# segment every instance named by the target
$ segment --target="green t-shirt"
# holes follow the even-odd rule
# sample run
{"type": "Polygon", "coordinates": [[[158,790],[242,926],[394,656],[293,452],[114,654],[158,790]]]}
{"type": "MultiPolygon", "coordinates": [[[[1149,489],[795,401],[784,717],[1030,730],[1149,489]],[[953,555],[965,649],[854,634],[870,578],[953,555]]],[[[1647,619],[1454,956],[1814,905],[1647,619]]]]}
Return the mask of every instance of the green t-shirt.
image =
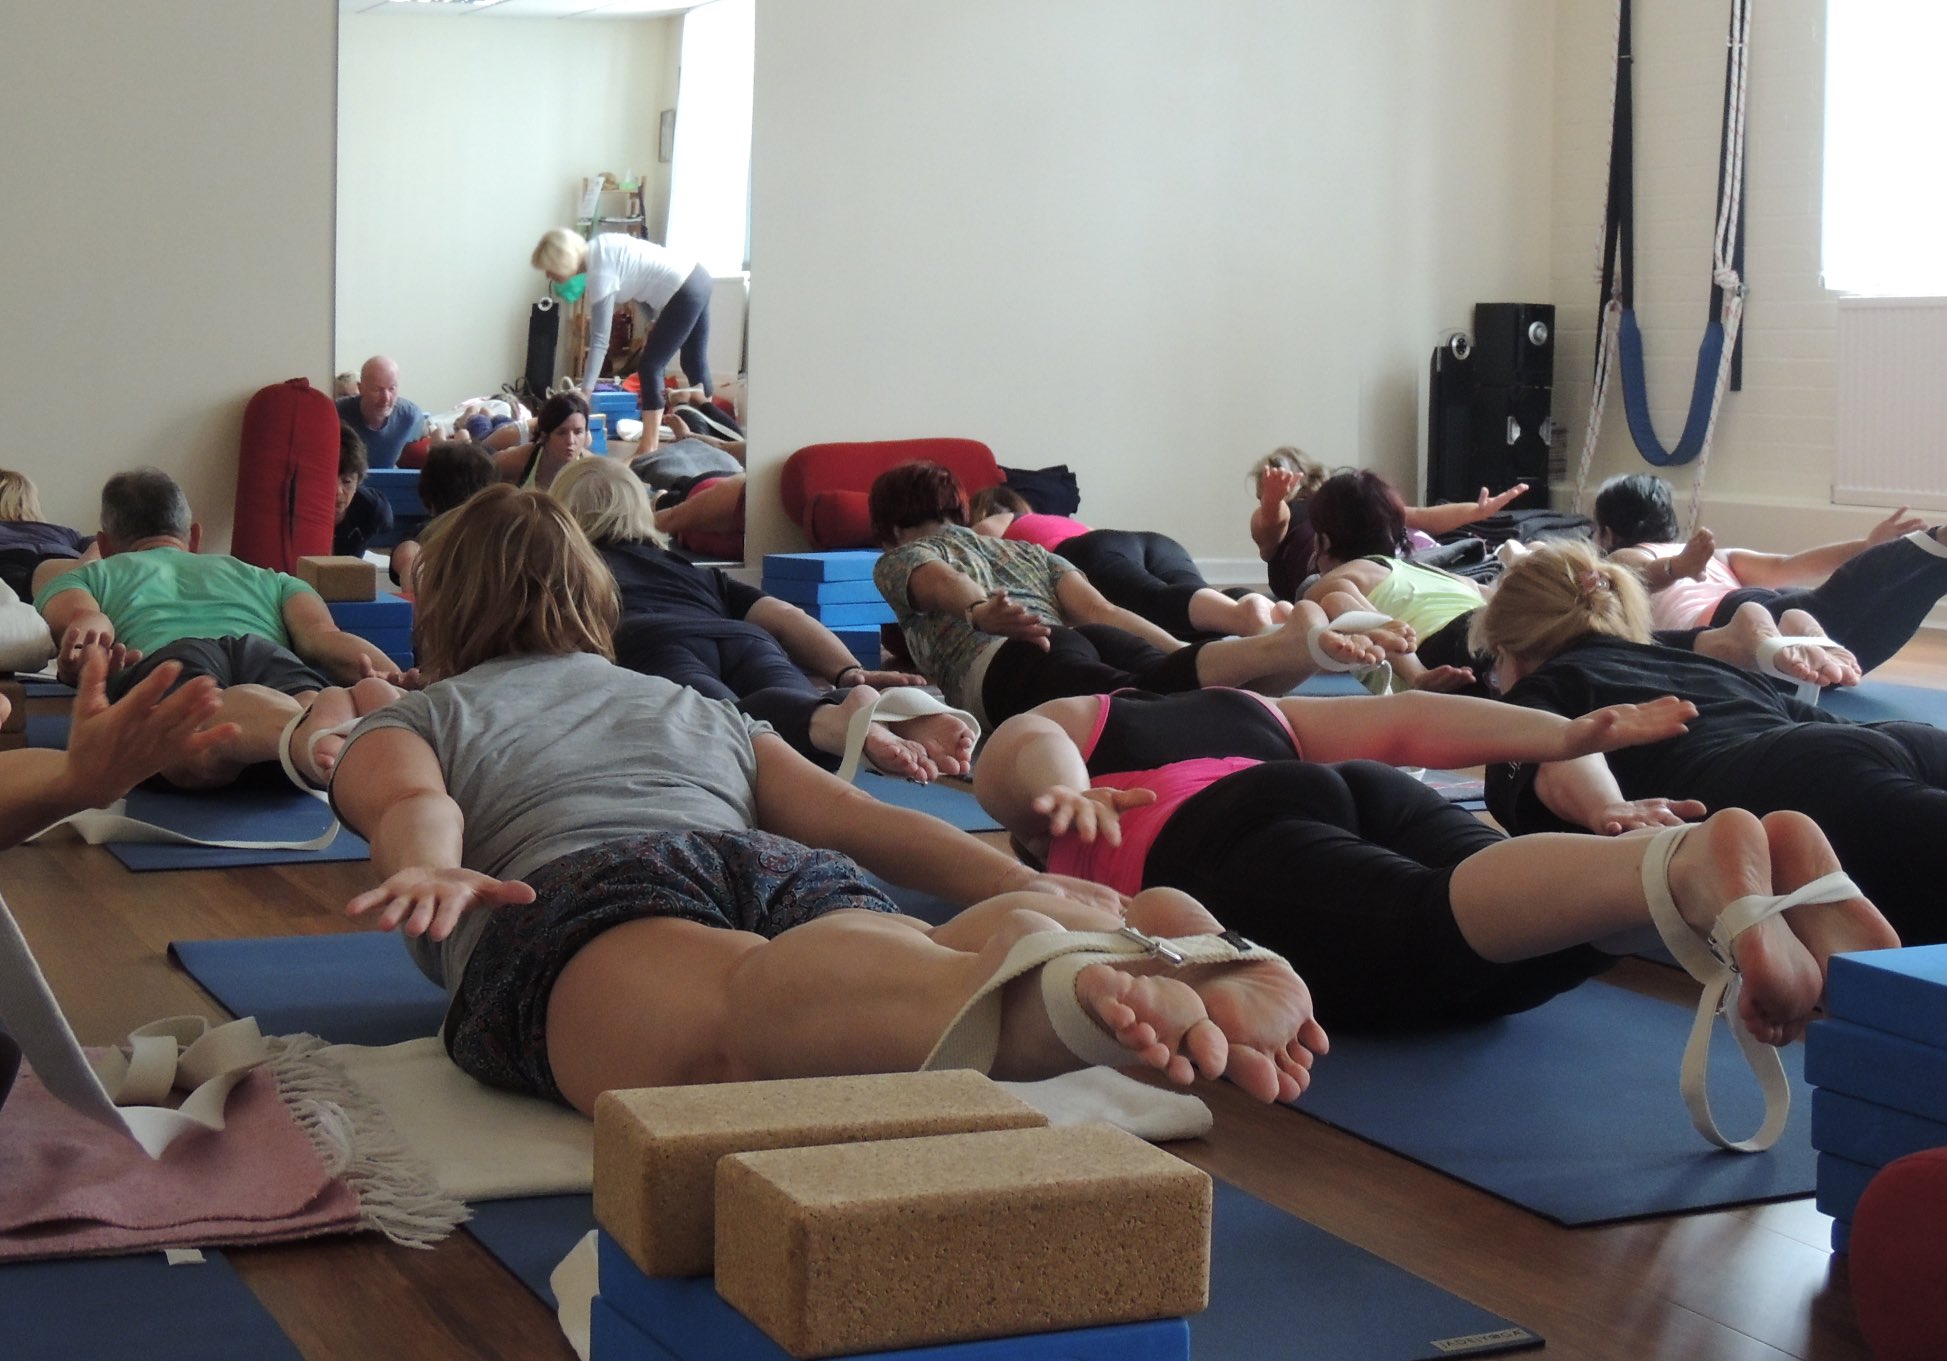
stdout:
{"type": "Polygon", "coordinates": [[[117,641],[148,654],[179,639],[257,636],[289,649],[290,639],[283,620],[283,605],[291,596],[314,589],[293,576],[248,564],[227,555],[192,554],[180,549],[165,547],[116,554],[54,578],[35,599],[40,610],[62,592],[80,587],[90,593],[115,626],[117,641]]]}

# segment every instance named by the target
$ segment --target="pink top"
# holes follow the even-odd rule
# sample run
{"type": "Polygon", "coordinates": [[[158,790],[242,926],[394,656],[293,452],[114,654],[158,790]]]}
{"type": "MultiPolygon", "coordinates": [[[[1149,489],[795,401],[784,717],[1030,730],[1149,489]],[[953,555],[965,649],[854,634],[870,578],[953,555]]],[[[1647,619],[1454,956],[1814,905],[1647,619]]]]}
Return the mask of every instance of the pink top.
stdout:
{"type": "MultiPolygon", "coordinates": [[[[1123,844],[1116,848],[1101,840],[1086,844],[1071,833],[1054,839],[1049,846],[1047,870],[1096,882],[1130,896],[1141,890],[1148,851],[1174,812],[1191,796],[1233,773],[1262,763],[1252,758],[1194,758],[1149,771],[1110,774],[1094,778],[1091,787],[1116,789],[1147,788],[1157,790],[1156,802],[1121,813],[1119,821],[1123,844]]],[[[1081,752],[1085,759],[1092,754],[1107,723],[1112,695],[1098,695],[1098,714],[1081,752]]],[[[1303,754],[1285,715],[1269,697],[1251,694],[1265,705],[1291,738],[1294,753],[1303,754]]]]}
{"type": "Polygon", "coordinates": [[[1068,539],[1091,531],[1090,527],[1069,517],[1029,512],[1016,515],[1003,532],[1002,538],[1032,543],[1052,552],[1068,539]]]}
{"type": "Polygon", "coordinates": [[[1195,758],[1152,770],[1104,775],[1093,780],[1093,788],[1123,789],[1148,788],[1157,791],[1155,802],[1122,812],[1119,821],[1122,844],[1116,847],[1101,839],[1085,843],[1072,833],[1052,839],[1047,858],[1047,871],[1097,882],[1129,896],[1141,891],[1146,857],[1173,812],[1192,796],[1229,775],[1262,763],[1252,758],[1195,758]]]}
{"type": "MultiPolygon", "coordinates": [[[[1700,580],[1681,578],[1651,596],[1653,629],[1676,630],[1706,627],[1719,602],[1732,591],[1742,589],[1743,585],[1731,571],[1722,552],[1712,555],[1700,580]]],[[[1675,556],[1686,546],[1678,542],[1636,545],[1659,560],[1675,556]]]]}

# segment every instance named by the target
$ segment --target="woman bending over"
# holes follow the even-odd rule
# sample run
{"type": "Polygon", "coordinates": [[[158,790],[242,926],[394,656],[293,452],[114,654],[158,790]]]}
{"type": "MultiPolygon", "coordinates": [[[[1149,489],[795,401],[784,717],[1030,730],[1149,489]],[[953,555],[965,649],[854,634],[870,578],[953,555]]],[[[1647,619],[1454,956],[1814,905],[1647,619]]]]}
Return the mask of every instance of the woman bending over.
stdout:
{"type": "Polygon", "coordinates": [[[1296,1097],[1324,1040],[1298,978],[1280,961],[1224,943],[1214,919],[1182,895],[1145,895],[1127,905],[1127,925],[1167,937],[1191,961],[1221,965],[1180,976],[1138,941],[1105,934],[1124,924],[1116,895],[1035,872],[942,822],[878,802],[811,766],[766,727],[695,691],[611,665],[607,654],[620,607],[610,574],[556,501],[495,486],[450,515],[425,543],[416,633],[426,688],[366,717],[338,756],[330,795],[347,822],[368,836],[383,883],[347,908],[403,932],[418,964],[450,994],[443,1034],[457,1066],[483,1081],[589,1109],[610,1088],[920,1068],[937,1042],[995,1022],[993,1072],[1028,1079],[1082,1066],[1069,1041],[1114,1063],[1156,1067],[1178,1080],[1224,1073],[1264,1100],[1296,1097]],[[937,929],[899,914],[849,857],[888,878],[971,906],[937,929]],[[1033,968],[1058,986],[1010,990],[997,1008],[966,1005],[1033,968]]]}
{"type": "Polygon", "coordinates": [[[1176,638],[1259,634],[1289,619],[1291,606],[1254,593],[1233,597],[1208,585],[1184,546],[1159,532],[1095,530],[1069,517],[1036,513],[1021,494],[1002,484],[975,493],[970,502],[970,529],[984,536],[1033,543],[1066,560],[1084,574],[1109,602],[1143,617],[1176,638]]]}
{"type": "Polygon", "coordinates": [[[950,702],[993,724],[1051,698],[1131,687],[1169,693],[1212,685],[1255,685],[1281,692],[1318,668],[1377,663],[1399,636],[1371,637],[1329,629],[1321,608],[1300,605],[1288,624],[1258,636],[1185,644],[1140,616],[1114,605],[1073,564],[1035,544],[979,536],[966,527],[968,501],[954,473],[938,464],[913,462],[890,469],[875,480],[868,500],[874,532],[886,549],[873,578],[894,611],[916,663],[942,687],[950,702]]]}
{"type": "Polygon", "coordinates": [[[1728,807],[1764,814],[1791,808],[1813,817],[1859,885],[1910,944],[1947,940],[1940,886],[1947,873],[1947,733],[1921,722],[1852,723],[1785,696],[1762,679],[1708,657],[1652,644],[1647,596],[1633,571],[1580,544],[1546,544],[1510,567],[1475,624],[1476,646],[1494,655],[1494,677],[1509,702],[1572,717],[1603,707],[1672,693],[1691,700],[1699,711],[1687,732],[1660,742],[1571,760],[1530,760],[1489,770],[1489,804],[1502,825],[1516,833],[1561,829],[1615,830],[1643,800],[1667,800],[1680,817],[1728,807]]]}
{"type": "MultiPolygon", "coordinates": [[[[642,674],[661,676],[713,698],[733,701],[742,712],[768,723],[798,752],[831,769],[845,752],[853,720],[874,710],[882,688],[921,686],[923,677],[862,666],[831,631],[798,607],[669,551],[656,531],[646,488],[629,470],[607,459],[586,459],[565,470],[552,488],[615,577],[620,592],[621,620],[613,641],[617,663],[642,674]],[[813,683],[807,672],[830,683],[830,690],[813,683]]],[[[976,734],[959,718],[942,712],[885,723],[872,721],[863,741],[865,758],[882,771],[921,781],[967,771],[976,734]]]]}
{"type": "MultiPolygon", "coordinates": [[[[1385,761],[1451,765],[1506,759],[1561,760],[1680,733],[1691,707],[1671,698],[1601,710],[1574,722],[1548,715],[1511,714],[1491,701],[1436,695],[1268,700],[1239,691],[1160,696],[1127,693],[1056,701],[1007,722],[990,738],[975,773],[980,801],[1048,868],[1128,891],[1167,886],[1198,896],[1235,928],[1291,958],[1312,986],[1320,1017],[1335,1027],[1393,1028],[1473,1020],[1527,1009],[1601,971],[1653,924],[1680,956],[1712,937],[1743,976],[1737,1016],[1758,1040],[1777,1046],[1796,1037],[1822,992],[1824,963],[1835,951],[1898,943],[1876,911],[1836,872],[1839,864],[1811,821],[1790,812],[1760,819],[1735,811],[1652,835],[1505,837],[1385,761]],[[1823,880],[1808,902],[1755,905],[1823,880]]],[[[1646,809],[1636,819],[1648,827],[1663,819],[1646,809]]],[[[1713,959],[1707,982],[1728,981],[1713,959]]]]}
{"type": "Polygon", "coordinates": [[[1744,603],[1757,603],[1778,620],[1794,609],[1808,613],[1869,672],[1909,641],[1947,590],[1947,525],[1928,528],[1902,506],[1862,537],[1787,555],[1718,548],[1708,528],[1680,543],[1669,483],[1649,473],[1610,478],[1600,489],[1594,505],[1597,544],[1615,560],[1634,568],[1651,592],[1651,622],[1660,631],[1721,625],[1744,603]]]}

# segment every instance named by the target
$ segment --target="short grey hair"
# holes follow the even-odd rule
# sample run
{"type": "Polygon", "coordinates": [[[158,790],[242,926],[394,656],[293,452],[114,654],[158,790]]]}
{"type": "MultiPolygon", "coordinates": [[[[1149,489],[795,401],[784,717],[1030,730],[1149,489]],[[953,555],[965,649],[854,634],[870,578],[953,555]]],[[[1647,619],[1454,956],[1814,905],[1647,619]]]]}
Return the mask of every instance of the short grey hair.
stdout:
{"type": "Polygon", "coordinates": [[[550,490],[593,544],[646,541],[660,546],[666,541],[656,528],[653,507],[643,483],[625,466],[604,456],[577,458],[556,475],[550,490]]]}
{"type": "Polygon", "coordinates": [[[151,466],[118,473],[103,486],[99,528],[118,545],[125,546],[150,538],[165,537],[187,540],[194,516],[184,491],[166,472],[151,466]]]}

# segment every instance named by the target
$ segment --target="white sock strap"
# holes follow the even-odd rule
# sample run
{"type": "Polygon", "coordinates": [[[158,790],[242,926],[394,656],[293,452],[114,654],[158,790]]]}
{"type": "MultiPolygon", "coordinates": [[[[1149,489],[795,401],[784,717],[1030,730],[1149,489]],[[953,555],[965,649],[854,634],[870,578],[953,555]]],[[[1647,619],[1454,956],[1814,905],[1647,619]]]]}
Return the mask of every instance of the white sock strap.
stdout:
{"type": "Polygon", "coordinates": [[[1792,646],[1808,645],[1843,650],[1842,645],[1824,636],[1797,636],[1775,635],[1760,639],[1754,650],[1755,669],[1762,674],[1792,683],[1795,687],[1795,697],[1803,703],[1817,705],[1820,687],[1815,681],[1802,680],[1784,671],[1777,661],[1778,654],[1792,646]]]}
{"type": "Polygon", "coordinates": [[[1326,631],[1369,635],[1374,630],[1394,623],[1391,617],[1375,611],[1350,611],[1309,630],[1306,637],[1307,648],[1314,663],[1322,670],[1336,672],[1348,672],[1363,664],[1349,663],[1334,657],[1323,649],[1320,640],[1326,631]]]}
{"type": "Polygon", "coordinates": [[[837,771],[838,778],[849,783],[854,780],[864,759],[864,749],[873,723],[893,723],[913,718],[944,714],[955,716],[966,725],[977,741],[980,735],[980,725],[970,713],[949,706],[925,690],[912,686],[901,686],[884,690],[872,705],[861,708],[852,715],[848,723],[845,750],[837,771]]]}

